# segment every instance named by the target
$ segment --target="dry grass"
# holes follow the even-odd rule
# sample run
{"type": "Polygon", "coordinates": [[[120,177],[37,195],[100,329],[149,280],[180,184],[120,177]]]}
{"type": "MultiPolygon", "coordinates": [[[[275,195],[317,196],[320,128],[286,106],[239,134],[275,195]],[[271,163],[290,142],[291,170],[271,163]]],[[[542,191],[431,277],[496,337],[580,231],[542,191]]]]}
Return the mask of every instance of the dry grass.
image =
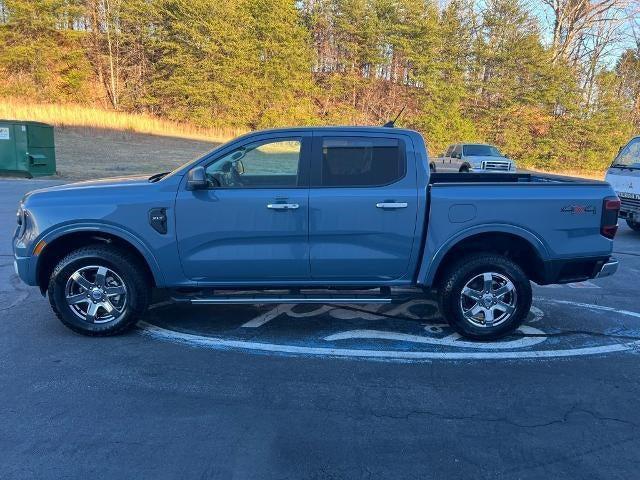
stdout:
{"type": "Polygon", "coordinates": [[[40,121],[60,127],[81,127],[148,134],[197,140],[218,143],[226,141],[244,132],[233,129],[206,129],[187,124],[172,122],[148,115],[123,113],[99,108],[77,105],[41,104],[34,104],[8,99],[0,99],[0,118],[7,119],[40,121]]]}
{"type": "Polygon", "coordinates": [[[537,172],[544,173],[566,176],[582,178],[594,180],[604,180],[606,172],[591,171],[565,170],[566,169],[558,170],[546,170],[530,168],[529,170],[537,172]]]}

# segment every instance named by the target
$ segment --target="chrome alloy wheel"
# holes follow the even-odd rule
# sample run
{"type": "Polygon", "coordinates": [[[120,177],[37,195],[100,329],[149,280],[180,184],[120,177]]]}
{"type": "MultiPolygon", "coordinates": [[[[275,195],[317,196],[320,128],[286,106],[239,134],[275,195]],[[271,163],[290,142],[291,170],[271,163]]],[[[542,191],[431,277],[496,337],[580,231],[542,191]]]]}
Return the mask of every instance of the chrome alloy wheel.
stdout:
{"type": "Polygon", "coordinates": [[[503,275],[495,272],[485,272],[474,277],[466,283],[461,292],[460,299],[460,305],[464,318],[475,326],[484,328],[495,327],[505,322],[514,314],[517,304],[517,295],[513,282],[503,275]]]}
{"type": "Polygon", "coordinates": [[[126,285],[120,276],[112,270],[103,266],[86,266],[75,271],[69,278],[66,284],[65,291],[66,302],[74,314],[83,320],[90,323],[105,323],[113,320],[122,315],[127,305],[127,289],[126,285]]]}

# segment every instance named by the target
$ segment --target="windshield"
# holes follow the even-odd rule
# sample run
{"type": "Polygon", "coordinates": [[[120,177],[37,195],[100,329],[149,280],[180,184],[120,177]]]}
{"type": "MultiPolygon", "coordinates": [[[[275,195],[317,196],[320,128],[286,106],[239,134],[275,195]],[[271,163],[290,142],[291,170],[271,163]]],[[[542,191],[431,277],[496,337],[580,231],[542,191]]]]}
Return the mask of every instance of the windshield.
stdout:
{"type": "Polygon", "coordinates": [[[493,156],[498,157],[502,156],[497,148],[493,146],[489,145],[475,145],[464,145],[464,156],[493,156]]]}
{"type": "Polygon", "coordinates": [[[614,161],[612,165],[613,167],[634,168],[640,168],[640,136],[630,141],[620,152],[614,161]]]}

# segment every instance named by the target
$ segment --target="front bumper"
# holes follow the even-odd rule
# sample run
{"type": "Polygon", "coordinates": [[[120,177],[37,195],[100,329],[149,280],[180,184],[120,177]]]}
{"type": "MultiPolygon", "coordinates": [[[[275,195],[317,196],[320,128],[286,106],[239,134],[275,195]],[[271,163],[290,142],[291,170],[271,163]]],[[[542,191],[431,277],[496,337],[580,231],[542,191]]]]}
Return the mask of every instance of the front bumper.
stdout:
{"type": "Polygon", "coordinates": [[[19,278],[26,284],[32,286],[37,286],[36,273],[36,267],[35,263],[36,257],[22,257],[14,256],[14,269],[19,278]]]}
{"type": "Polygon", "coordinates": [[[618,260],[614,258],[610,258],[608,262],[603,265],[600,271],[595,278],[600,278],[607,277],[613,275],[617,271],[619,264],[618,260]]]}

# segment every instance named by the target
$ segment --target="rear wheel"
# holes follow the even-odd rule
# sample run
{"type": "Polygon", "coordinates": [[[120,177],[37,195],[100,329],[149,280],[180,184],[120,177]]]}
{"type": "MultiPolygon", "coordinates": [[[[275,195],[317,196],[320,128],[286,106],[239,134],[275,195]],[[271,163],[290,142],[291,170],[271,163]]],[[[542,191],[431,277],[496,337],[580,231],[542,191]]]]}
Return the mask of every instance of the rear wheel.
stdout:
{"type": "Polygon", "coordinates": [[[639,232],[640,232],[640,222],[638,222],[631,220],[627,219],[626,221],[628,226],[633,230],[639,232]]]}
{"type": "Polygon", "coordinates": [[[441,312],[452,328],[465,337],[480,340],[490,340],[502,337],[514,331],[522,324],[530,310],[532,301],[532,291],[530,282],[521,267],[505,256],[491,253],[479,253],[464,257],[447,269],[443,277],[439,294],[441,312]]]}
{"type": "Polygon", "coordinates": [[[49,300],[54,311],[63,324],[76,332],[92,336],[104,336],[117,334],[125,331],[134,325],[139,317],[147,308],[150,296],[150,290],[144,267],[135,256],[121,249],[110,246],[96,245],[81,248],[70,253],[57,264],[51,276],[48,289],[49,300]]]}

